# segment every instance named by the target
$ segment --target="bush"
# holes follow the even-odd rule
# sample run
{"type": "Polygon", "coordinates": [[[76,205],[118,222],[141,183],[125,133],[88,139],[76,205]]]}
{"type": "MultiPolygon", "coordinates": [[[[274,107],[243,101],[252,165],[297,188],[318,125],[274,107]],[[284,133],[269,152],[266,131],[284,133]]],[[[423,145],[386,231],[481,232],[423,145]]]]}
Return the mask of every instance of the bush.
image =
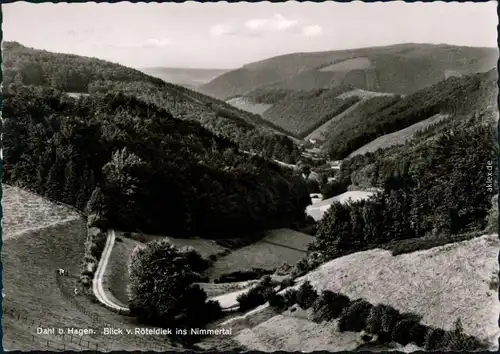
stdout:
{"type": "Polygon", "coordinates": [[[284,297],[287,308],[292,306],[296,304],[297,302],[297,290],[295,289],[289,289],[284,293],[284,297]]]}
{"type": "Polygon", "coordinates": [[[447,337],[448,335],[448,345],[447,349],[449,350],[461,352],[473,351],[481,349],[487,349],[487,346],[478,339],[472,336],[469,336],[464,333],[462,325],[459,318],[455,323],[455,327],[453,331],[448,332],[447,337]]]}
{"type": "Polygon", "coordinates": [[[291,277],[287,277],[283,279],[280,284],[280,291],[293,286],[295,285],[295,280],[291,277]]]}
{"type": "Polygon", "coordinates": [[[274,293],[276,294],[271,295],[269,299],[269,305],[274,309],[279,312],[286,310],[288,307],[284,296],[280,294],[274,293]]]}
{"type": "Polygon", "coordinates": [[[445,350],[448,345],[448,340],[449,338],[445,330],[438,328],[431,328],[426,334],[424,346],[426,350],[445,350]]]}
{"type": "Polygon", "coordinates": [[[92,280],[106,243],[107,238],[107,234],[96,227],[87,227],[87,235],[85,243],[85,251],[84,258],[83,262],[81,266],[82,268],[80,280],[85,279],[88,277],[91,281],[86,285],[91,286],[92,284],[92,280]]]}
{"type": "Polygon", "coordinates": [[[390,306],[385,305],[381,305],[383,309],[382,311],[381,322],[381,333],[378,334],[385,334],[389,336],[392,332],[393,328],[396,326],[397,322],[401,319],[401,315],[399,311],[394,308],[390,306]]]}
{"type": "Polygon", "coordinates": [[[278,275],[287,275],[291,273],[292,268],[293,267],[286,262],[281,265],[281,266],[276,269],[275,274],[278,275]]]}
{"type": "Polygon", "coordinates": [[[239,304],[239,310],[242,312],[252,309],[258,306],[263,304],[271,298],[275,293],[273,288],[275,284],[272,281],[271,276],[267,276],[254,287],[245,293],[241,294],[237,297],[237,301],[239,304]]]}
{"type": "Polygon", "coordinates": [[[200,273],[206,270],[211,266],[211,262],[203,258],[194,248],[190,247],[185,247],[181,249],[181,250],[184,254],[192,270],[200,273]]]}
{"type": "Polygon", "coordinates": [[[341,332],[345,331],[349,331],[360,332],[366,327],[367,323],[368,316],[370,315],[370,310],[374,306],[362,298],[351,303],[349,307],[345,308],[340,317],[338,327],[341,332]]]}
{"type": "Polygon", "coordinates": [[[303,309],[307,309],[311,307],[317,299],[318,295],[317,293],[309,281],[305,281],[300,287],[297,293],[297,304],[303,309]]]}
{"type": "Polygon", "coordinates": [[[315,302],[313,306],[314,315],[314,320],[318,322],[326,321],[330,321],[339,317],[344,309],[349,306],[350,302],[349,298],[343,294],[335,293],[329,290],[324,290],[315,302]]]}
{"type": "Polygon", "coordinates": [[[425,342],[425,334],[427,333],[422,333],[419,331],[420,327],[419,320],[416,318],[406,318],[397,322],[391,334],[392,340],[393,341],[400,344],[405,346],[410,343],[425,342]]]}
{"type": "Polygon", "coordinates": [[[221,307],[219,302],[218,301],[208,300],[206,303],[205,309],[204,316],[207,320],[207,322],[211,322],[219,319],[223,317],[224,314],[221,307]]]}

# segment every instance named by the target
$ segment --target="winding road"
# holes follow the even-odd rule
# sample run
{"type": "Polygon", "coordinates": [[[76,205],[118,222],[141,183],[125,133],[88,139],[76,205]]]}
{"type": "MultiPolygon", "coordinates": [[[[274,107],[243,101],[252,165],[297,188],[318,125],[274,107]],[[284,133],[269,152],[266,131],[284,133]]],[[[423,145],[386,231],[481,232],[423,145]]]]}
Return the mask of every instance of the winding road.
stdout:
{"type": "Polygon", "coordinates": [[[96,271],[94,275],[93,286],[93,290],[94,294],[99,301],[105,306],[114,310],[119,311],[119,313],[127,314],[131,311],[126,307],[122,306],[116,302],[116,300],[111,298],[104,289],[103,282],[104,276],[111,252],[113,248],[115,240],[115,234],[114,230],[108,230],[106,243],[102,254],[96,271]]]}
{"type": "MultiPolygon", "coordinates": [[[[103,280],[111,253],[115,242],[116,236],[114,230],[108,230],[106,243],[93,279],[93,292],[97,299],[101,303],[106,307],[119,312],[121,314],[129,314],[130,312],[129,308],[125,307],[116,300],[112,294],[104,290],[103,280]]],[[[236,299],[239,295],[248,291],[253,286],[248,288],[209,298],[209,300],[218,301],[224,311],[230,312],[238,309],[239,305],[236,299]]]]}

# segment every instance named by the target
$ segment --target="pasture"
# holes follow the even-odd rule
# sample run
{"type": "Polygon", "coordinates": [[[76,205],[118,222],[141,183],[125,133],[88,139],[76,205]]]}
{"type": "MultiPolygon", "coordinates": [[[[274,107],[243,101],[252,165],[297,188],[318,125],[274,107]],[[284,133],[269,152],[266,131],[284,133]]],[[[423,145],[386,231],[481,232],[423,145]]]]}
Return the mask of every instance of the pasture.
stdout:
{"type": "MultiPolygon", "coordinates": [[[[28,231],[22,236],[5,240],[2,250],[3,272],[3,290],[6,296],[3,300],[4,315],[3,320],[4,347],[14,350],[34,350],[45,348],[52,350],[62,349],[63,345],[67,344],[67,340],[50,334],[36,334],[36,328],[42,325],[43,327],[93,329],[97,331],[95,335],[83,335],[82,339],[85,345],[98,346],[98,350],[136,350],[147,346],[160,345],[165,348],[164,338],[152,338],[149,344],[140,337],[131,335],[111,336],[102,333],[104,323],[119,328],[133,328],[137,326],[132,319],[112,313],[82,295],[74,296],[72,292],[76,284],[80,269],[80,262],[84,255],[85,225],[84,220],[75,220],[67,223],[35,231],[28,231]],[[57,282],[56,271],[59,267],[67,270],[70,275],[57,282]]],[[[85,349],[79,344],[72,343],[72,349],[79,346],[80,350],[85,349]]]]}
{"type": "Polygon", "coordinates": [[[253,268],[274,269],[286,262],[292,265],[305,256],[308,244],[313,241],[313,237],[302,233],[287,229],[281,229],[267,231],[264,238],[253,244],[238,249],[225,256],[218,259],[210,270],[209,276],[214,279],[225,273],[237,271],[246,270],[253,268]]]}
{"type": "Polygon", "coordinates": [[[455,320],[460,317],[466,333],[489,341],[493,346],[497,346],[497,340],[500,333],[498,326],[498,315],[500,307],[497,296],[498,270],[498,262],[497,258],[499,245],[498,235],[492,234],[427,250],[394,256],[388,251],[377,249],[351,254],[326,263],[310,273],[298,279],[298,283],[307,280],[319,291],[327,289],[345,294],[350,298],[364,298],[372,304],[382,303],[392,306],[401,311],[417,313],[423,316],[422,323],[446,329],[452,329],[455,320]]]}
{"type": "Polygon", "coordinates": [[[133,318],[121,316],[111,312],[82,295],[74,296],[73,291],[76,286],[84,253],[84,245],[86,238],[86,222],[73,212],[33,194],[20,189],[3,185],[4,189],[3,208],[4,222],[2,256],[3,274],[3,291],[5,295],[3,302],[3,346],[11,350],[97,350],[101,351],[118,350],[137,350],[146,348],[160,350],[172,348],[163,337],[152,337],[146,342],[143,337],[132,335],[111,336],[103,334],[104,323],[113,327],[133,329],[140,326],[135,323],[133,318]],[[96,334],[85,334],[81,336],[62,336],[55,334],[37,334],[37,327],[50,328],[61,328],[94,329],[96,334]],[[58,276],[55,271],[60,268],[68,270],[69,276],[58,276]]]}
{"type": "Polygon", "coordinates": [[[58,204],[53,203],[35,194],[17,187],[4,184],[2,184],[2,205],[3,209],[2,224],[2,236],[4,241],[12,237],[23,234],[27,230],[37,230],[52,225],[76,219],[80,217],[75,211],[58,204]]]}

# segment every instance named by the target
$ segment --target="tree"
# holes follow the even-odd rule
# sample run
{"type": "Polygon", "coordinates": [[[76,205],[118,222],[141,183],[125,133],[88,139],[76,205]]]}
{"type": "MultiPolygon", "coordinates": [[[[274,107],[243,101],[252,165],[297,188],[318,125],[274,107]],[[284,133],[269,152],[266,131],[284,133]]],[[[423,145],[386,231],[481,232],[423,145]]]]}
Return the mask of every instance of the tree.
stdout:
{"type": "Polygon", "coordinates": [[[363,299],[359,299],[352,302],[349,307],[346,307],[343,311],[340,317],[338,325],[340,331],[350,331],[359,332],[365,329],[370,311],[373,306],[370,303],[363,299]]]}
{"type": "Polygon", "coordinates": [[[329,290],[324,290],[314,303],[313,308],[315,315],[315,321],[330,321],[339,317],[342,312],[345,308],[349,306],[350,301],[348,297],[342,294],[335,293],[329,290]]]}
{"type": "Polygon", "coordinates": [[[300,287],[297,293],[297,304],[303,309],[307,309],[311,307],[317,299],[318,295],[315,289],[314,289],[309,281],[305,281],[300,287]]]}
{"type": "Polygon", "coordinates": [[[129,305],[132,313],[142,321],[156,325],[169,327],[175,325],[177,320],[184,324],[201,326],[206,324],[206,319],[200,315],[206,306],[207,296],[201,288],[192,284],[198,277],[192,270],[186,256],[166,240],[156,240],[147,244],[146,248],[136,248],[132,254],[129,269],[130,280],[129,285],[129,305]]]}

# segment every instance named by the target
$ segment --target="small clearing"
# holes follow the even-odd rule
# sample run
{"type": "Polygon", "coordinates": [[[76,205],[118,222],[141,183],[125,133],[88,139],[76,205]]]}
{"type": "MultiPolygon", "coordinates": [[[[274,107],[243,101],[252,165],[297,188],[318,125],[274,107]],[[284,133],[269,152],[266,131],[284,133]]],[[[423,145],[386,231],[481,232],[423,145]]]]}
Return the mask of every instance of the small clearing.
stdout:
{"type": "Polygon", "coordinates": [[[449,115],[443,114],[438,114],[396,132],[384,135],[374,140],[367,144],[350,154],[348,158],[350,158],[356,155],[360,155],[364,154],[368,152],[373,152],[379,149],[382,149],[397,145],[404,145],[407,141],[412,139],[415,133],[416,133],[431,125],[436,124],[444,120],[449,118],[449,115]]]}
{"type": "Polygon", "coordinates": [[[272,107],[272,104],[264,104],[254,103],[244,97],[237,97],[231,99],[225,102],[237,108],[251,113],[258,114],[262,114],[267,110],[272,107]]]}
{"type": "Polygon", "coordinates": [[[417,313],[423,316],[423,323],[429,325],[451,330],[456,319],[460,318],[466,333],[490,341],[495,347],[500,332],[498,326],[498,314],[500,310],[497,288],[491,285],[498,281],[498,251],[500,243],[497,234],[480,236],[474,239],[416,252],[394,256],[388,251],[377,249],[351,254],[326,263],[298,280],[299,284],[304,280],[309,280],[318,291],[327,289],[345,294],[352,299],[363,298],[373,304],[380,303],[390,305],[401,311],[417,313]]]}
{"type": "Polygon", "coordinates": [[[30,230],[35,231],[44,228],[48,226],[75,220],[80,217],[78,213],[62,205],[51,202],[44,198],[23,189],[5,184],[2,184],[2,205],[3,209],[2,224],[2,236],[4,241],[10,238],[18,236],[30,230]]]}

